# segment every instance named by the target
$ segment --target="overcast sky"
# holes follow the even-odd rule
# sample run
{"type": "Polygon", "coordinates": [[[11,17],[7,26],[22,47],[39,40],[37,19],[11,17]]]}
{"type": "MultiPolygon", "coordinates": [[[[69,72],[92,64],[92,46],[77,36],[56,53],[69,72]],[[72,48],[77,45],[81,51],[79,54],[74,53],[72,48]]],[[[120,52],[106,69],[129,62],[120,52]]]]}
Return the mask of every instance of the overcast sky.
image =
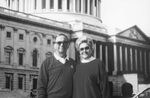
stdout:
{"type": "Polygon", "coordinates": [[[137,25],[146,35],[150,36],[150,0],[100,0],[102,1],[101,6],[101,18],[104,24],[108,26],[108,27],[115,28],[120,28],[122,30],[126,29],[134,25],[137,25]]]}

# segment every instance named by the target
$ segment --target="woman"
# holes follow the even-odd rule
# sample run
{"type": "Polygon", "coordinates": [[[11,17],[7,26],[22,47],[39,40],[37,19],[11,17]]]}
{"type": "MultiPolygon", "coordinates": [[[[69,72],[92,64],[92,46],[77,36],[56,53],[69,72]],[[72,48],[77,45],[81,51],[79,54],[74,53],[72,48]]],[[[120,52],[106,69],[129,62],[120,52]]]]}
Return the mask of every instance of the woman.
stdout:
{"type": "Polygon", "coordinates": [[[80,58],[80,62],[76,67],[76,71],[74,75],[74,85],[73,94],[73,98],[110,98],[109,95],[108,83],[107,78],[106,72],[104,66],[100,60],[93,57],[93,44],[92,40],[84,36],[84,37],[77,39],[76,44],[77,51],[79,52],[80,58]]]}

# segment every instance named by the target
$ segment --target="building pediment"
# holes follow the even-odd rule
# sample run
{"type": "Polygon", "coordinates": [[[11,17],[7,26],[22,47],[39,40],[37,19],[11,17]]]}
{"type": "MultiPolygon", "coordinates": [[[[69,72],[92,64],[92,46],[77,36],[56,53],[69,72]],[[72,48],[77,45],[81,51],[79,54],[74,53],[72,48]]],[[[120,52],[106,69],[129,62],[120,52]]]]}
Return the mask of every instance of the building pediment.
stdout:
{"type": "Polygon", "coordinates": [[[134,26],[129,28],[117,34],[116,36],[121,37],[127,38],[133,40],[131,39],[135,40],[144,41],[145,42],[150,41],[150,39],[139,29],[136,25],[134,26]]]}

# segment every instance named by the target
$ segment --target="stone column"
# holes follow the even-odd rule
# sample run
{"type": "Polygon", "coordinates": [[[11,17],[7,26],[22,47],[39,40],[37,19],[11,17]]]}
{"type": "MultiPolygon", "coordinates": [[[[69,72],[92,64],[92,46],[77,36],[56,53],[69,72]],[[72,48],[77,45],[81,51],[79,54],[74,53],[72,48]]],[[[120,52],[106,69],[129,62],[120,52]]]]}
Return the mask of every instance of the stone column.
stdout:
{"type": "Polygon", "coordinates": [[[13,10],[17,10],[17,0],[14,0],[13,3],[13,10]]]}
{"type": "Polygon", "coordinates": [[[108,72],[108,46],[105,46],[105,59],[106,59],[105,63],[106,67],[106,71],[108,72]]]}
{"type": "Polygon", "coordinates": [[[98,17],[101,18],[101,2],[102,1],[98,0],[98,17]]]}
{"type": "Polygon", "coordinates": [[[120,53],[120,71],[123,71],[123,62],[122,51],[122,47],[121,45],[119,49],[120,53]]]}
{"type": "Polygon", "coordinates": [[[13,77],[13,89],[16,90],[18,89],[18,74],[14,72],[13,77]]]}
{"type": "Polygon", "coordinates": [[[18,29],[14,27],[13,30],[13,34],[12,32],[13,38],[13,49],[14,47],[13,54],[13,60],[12,61],[14,62],[12,62],[14,66],[17,66],[18,64],[18,55],[17,51],[18,37],[18,32],[17,34],[18,30],[18,29]]]}
{"type": "Polygon", "coordinates": [[[127,52],[127,47],[125,47],[125,71],[128,71],[128,52],[127,54],[128,50],[127,52]]]}
{"type": "MultiPolygon", "coordinates": [[[[13,4],[12,0],[10,0],[10,7],[8,8],[13,9],[13,4]]],[[[9,1],[8,0],[8,2],[9,2],[9,1]]]]}
{"type": "Polygon", "coordinates": [[[80,1],[76,0],[75,1],[75,6],[74,4],[75,8],[75,12],[78,13],[78,7],[79,9],[78,5],[79,6],[78,2],[80,1]]]}
{"type": "Polygon", "coordinates": [[[148,76],[147,73],[147,61],[146,54],[146,50],[144,50],[144,72],[146,76],[148,76]]]}
{"type": "MultiPolygon", "coordinates": [[[[36,6],[37,4],[36,9],[37,7],[36,12],[41,12],[42,10],[42,1],[41,0],[37,0],[36,6]]],[[[34,10],[35,10],[35,9],[34,8],[34,10]]]]}
{"type": "Polygon", "coordinates": [[[117,47],[115,42],[113,46],[114,52],[113,50],[114,54],[114,70],[113,75],[116,75],[117,73],[117,47]]]}
{"type": "Polygon", "coordinates": [[[25,12],[26,7],[25,2],[27,1],[23,0],[22,2],[23,6],[22,5],[23,9],[23,12],[25,12]]]}
{"type": "Polygon", "coordinates": [[[141,58],[140,55],[140,48],[135,49],[137,50],[137,71],[140,72],[141,71],[140,66],[140,61],[141,63],[140,58],[141,58]]]}
{"type": "Polygon", "coordinates": [[[21,11],[22,13],[24,5],[23,4],[23,0],[19,0],[19,11],[21,11]]]}
{"type": "Polygon", "coordinates": [[[84,13],[84,0],[81,0],[81,13],[84,13]]]}
{"type": "Polygon", "coordinates": [[[99,50],[100,48],[100,53],[99,51],[100,55],[99,55],[101,62],[102,60],[102,54],[103,56],[102,48],[102,44],[100,44],[99,48],[100,46],[99,50]]]}
{"type": "Polygon", "coordinates": [[[81,12],[81,0],[76,0],[78,1],[77,6],[77,10],[80,14],[81,12]]]}
{"type": "Polygon", "coordinates": [[[124,73],[125,69],[125,47],[122,43],[122,70],[124,73]]]}
{"type": "Polygon", "coordinates": [[[25,7],[24,12],[28,13],[27,10],[28,7],[27,0],[25,0],[24,3],[25,7]]]}
{"type": "Polygon", "coordinates": [[[69,5],[69,9],[68,10],[72,12],[73,12],[74,3],[73,5],[74,1],[75,0],[68,0],[70,1],[69,5]]]}
{"type": "Polygon", "coordinates": [[[142,60],[141,58],[142,62],[141,66],[143,70],[142,71],[144,74],[145,70],[145,57],[144,53],[145,51],[142,47],[142,60]]]}
{"type": "MultiPolygon", "coordinates": [[[[150,54],[150,50],[148,53],[149,58],[148,61],[149,61],[148,65],[150,65],[150,54]]],[[[149,70],[150,73],[150,66],[149,67],[148,71],[149,70]]],[[[148,74],[150,74],[149,72],[148,74]]]]}
{"type": "Polygon", "coordinates": [[[117,54],[117,73],[120,72],[120,45],[118,44],[116,44],[117,54]]]}
{"type": "Polygon", "coordinates": [[[93,15],[96,16],[96,13],[95,8],[96,10],[95,5],[95,0],[93,0],[93,15]]]}
{"type": "Polygon", "coordinates": [[[140,68],[139,69],[141,73],[143,71],[142,66],[142,53],[141,49],[139,50],[140,54],[139,59],[140,57],[139,61],[140,59],[140,68]]]}
{"type": "Polygon", "coordinates": [[[30,13],[34,11],[34,5],[33,7],[34,3],[34,0],[29,1],[28,3],[30,6],[28,10],[29,14],[30,13]]]}
{"type": "Polygon", "coordinates": [[[46,11],[48,12],[50,9],[50,0],[46,0],[46,11]]]}
{"type": "Polygon", "coordinates": [[[25,87],[25,91],[29,92],[31,88],[30,77],[30,73],[26,73],[25,78],[25,85],[26,83],[25,87]]]}
{"type": "Polygon", "coordinates": [[[76,3],[77,1],[76,5],[77,9],[76,7],[78,13],[79,11],[81,14],[81,2],[80,1],[82,0],[77,0],[76,3]]]}
{"type": "Polygon", "coordinates": [[[90,14],[90,0],[87,0],[87,5],[88,3],[87,8],[87,14],[90,14]]]}
{"type": "Polygon", "coordinates": [[[65,13],[67,10],[67,0],[65,0],[61,3],[63,3],[62,5],[62,9],[65,13]]]}
{"type": "Polygon", "coordinates": [[[8,1],[6,1],[5,4],[6,8],[8,8],[8,1]]]}
{"type": "Polygon", "coordinates": [[[132,62],[133,70],[131,71],[135,72],[136,70],[136,65],[135,60],[136,62],[135,58],[136,60],[135,53],[135,47],[132,47],[132,62]]]}
{"type": "Polygon", "coordinates": [[[0,47],[0,63],[4,62],[5,59],[3,58],[5,57],[4,54],[4,42],[6,37],[6,33],[3,32],[5,32],[4,29],[5,31],[5,26],[4,25],[0,25],[0,44],[1,42],[0,47]]]}
{"type": "Polygon", "coordinates": [[[72,3],[72,11],[75,12],[77,11],[75,11],[76,7],[75,9],[77,0],[73,0],[72,3]]]}
{"type": "Polygon", "coordinates": [[[133,62],[133,55],[132,46],[130,49],[130,67],[131,65],[130,69],[131,67],[131,72],[134,70],[133,67],[134,69],[133,65],[134,67],[133,62]]]}
{"type": "Polygon", "coordinates": [[[134,55],[135,61],[135,71],[138,71],[137,58],[138,57],[137,52],[137,48],[135,48],[135,57],[134,55]]]}
{"type": "Polygon", "coordinates": [[[0,69],[0,81],[1,79],[0,84],[0,88],[5,88],[5,82],[6,84],[5,76],[6,78],[5,71],[2,70],[4,69],[0,69]]]}
{"type": "Polygon", "coordinates": [[[149,49],[146,49],[146,65],[147,69],[146,67],[148,78],[150,76],[149,73],[150,72],[149,67],[150,69],[149,62],[149,49]]]}
{"type": "Polygon", "coordinates": [[[29,4],[29,0],[25,0],[25,12],[28,13],[30,12],[28,11],[30,6],[29,4]]]}
{"type": "Polygon", "coordinates": [[[127,71],[130,72],[131,72],[131,55],[130,50],[130,46],[127,46],[127,71]]]}
{"type": "Polygon", "coordinates": [[[100,0],[97,0],[96,9],[96,15],[98,18],[98,10],[99,12],[98,7],[98,1],[100,0]]]}
{"type": "Polygon", "coordinates": [[[54,11],[58,11],[58,0],[54,0],[54,11]]]}
{"type": "Polygon", "coordinates": [[[31,60],[32,62],[31,58],[31,54],[29,53],[31,53],[30,44],[31,43],[30,36],[30,31],[26,30],[25,29],[26,35],[26,39],[25,37],[26,41],[25,44],[26,42],[25,46],[26,44],[25,48],[26,52],[25,53],[26,57],[25,55],[25,63],[24,63],[26,67],[29,67],[27,68],[31,67],[31,60]]]}

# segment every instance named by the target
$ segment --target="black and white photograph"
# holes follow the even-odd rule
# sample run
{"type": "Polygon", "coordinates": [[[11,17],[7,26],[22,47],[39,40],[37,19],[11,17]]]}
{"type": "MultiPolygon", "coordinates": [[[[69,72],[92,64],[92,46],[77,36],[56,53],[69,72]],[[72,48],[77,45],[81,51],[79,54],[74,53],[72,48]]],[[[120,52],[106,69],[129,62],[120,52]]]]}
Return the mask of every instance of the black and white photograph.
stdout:
{"type": "Polygon", "coordinates": [[[150,98],[150,0],[1,0],[0,3],[0,98],[150,98]]]}

